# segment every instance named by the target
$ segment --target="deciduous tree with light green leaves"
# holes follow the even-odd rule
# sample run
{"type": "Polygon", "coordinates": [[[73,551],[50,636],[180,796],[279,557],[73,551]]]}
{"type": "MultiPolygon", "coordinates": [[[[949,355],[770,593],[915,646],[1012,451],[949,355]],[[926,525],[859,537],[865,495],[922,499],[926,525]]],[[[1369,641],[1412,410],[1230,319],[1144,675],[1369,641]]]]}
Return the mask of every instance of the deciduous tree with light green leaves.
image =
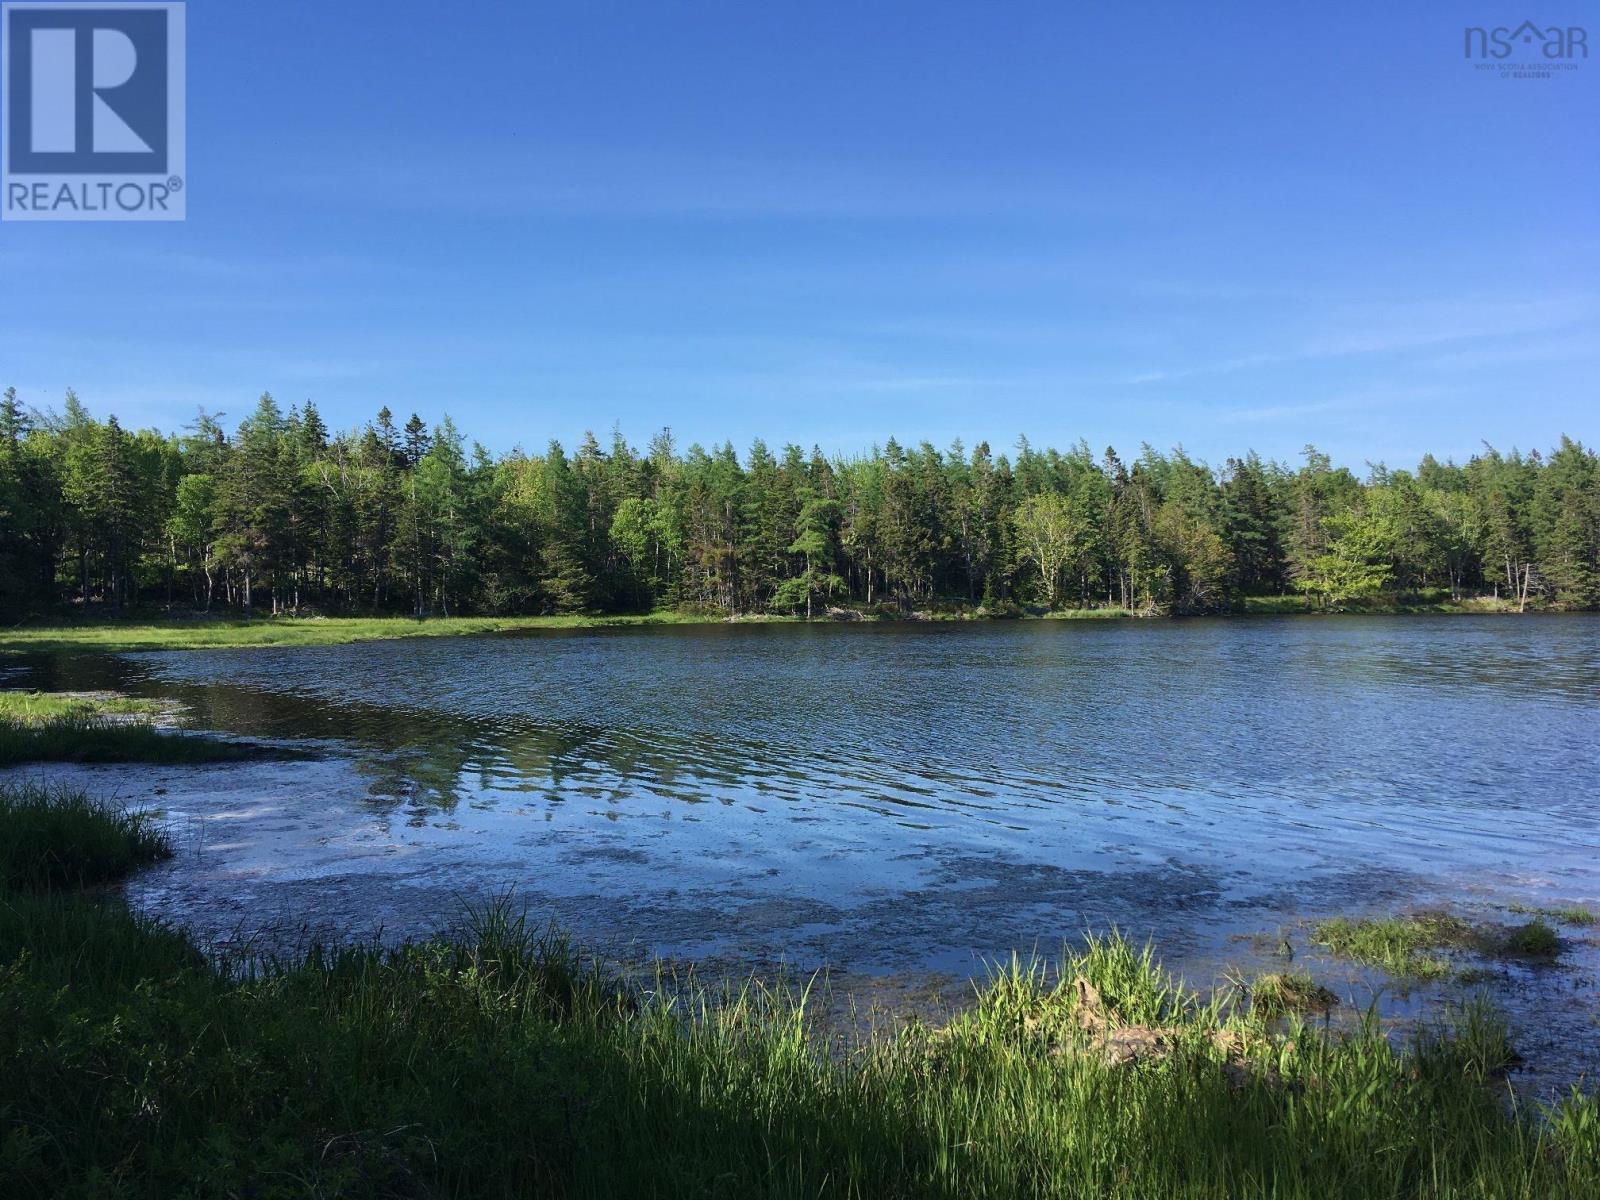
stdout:
{"type": "Polygon", "coordinates": [[[1310,560],[1296,585],[1324,608],[1336,607],[1348,601],[1380,591],[1393,575],[1390,563],[1394,541],[1393,525],[1383,516],[1356,512],[1344,512],[1325,517],[1322,522],[1327,538],[1325,551],[1310,560]]]}
{"type": "Polygon", "coordinates": [[[1027,499],[1016,511],[1013,522],[1022,558],[1036,569],[1047,608],[1053,610],[1059,606],[1063,576],[1070,569],[1078,564],[1087,550],[1090,530],[1068,497],[1053,493],[1044,493],[1027,499]]]}

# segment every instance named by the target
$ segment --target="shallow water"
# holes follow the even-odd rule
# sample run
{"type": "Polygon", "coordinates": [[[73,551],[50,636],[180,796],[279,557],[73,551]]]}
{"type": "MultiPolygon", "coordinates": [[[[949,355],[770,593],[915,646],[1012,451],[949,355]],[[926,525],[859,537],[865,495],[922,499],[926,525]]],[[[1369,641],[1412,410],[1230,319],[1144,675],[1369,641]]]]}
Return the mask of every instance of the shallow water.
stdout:
{"type": "MultiPolygon", "coordinates": [[[[133,896],[213,935],[303,924],[408,933],[434,928],[467,900],[506,889],[585,936],[651,953],[741,964],[831,965],[849,972],[968,978],[988,959],[1110,925],[1156,938],[1166,958],[1202,976],[1223,958],[1249,955],[1228,939],[1317,915],[1441,902],[1489,914],[1505,903],[1600,902],[1600,619],[1577,616],[663,627],[332,646],[32,659],[32,683],[55,688],[106,686],[181,699],[199,728],[320,743],[336,752],[311,763],[82,772],[142,803],[148,791],[187,830],[192,852],[134,884],[133,896]]],[[[1563,979],[1562,999],[1593,1042],[1593,991],[1563,979]]],[[[1593,965],[1593,945],[1574,931],[1575,963],[1593,965]]]]}

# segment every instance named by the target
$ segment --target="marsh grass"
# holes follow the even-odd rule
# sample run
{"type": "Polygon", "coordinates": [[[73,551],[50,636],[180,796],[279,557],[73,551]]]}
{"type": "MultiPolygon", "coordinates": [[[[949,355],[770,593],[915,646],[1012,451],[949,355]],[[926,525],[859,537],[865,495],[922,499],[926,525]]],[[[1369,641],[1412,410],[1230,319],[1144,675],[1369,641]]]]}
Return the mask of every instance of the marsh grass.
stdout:
{"type": "Polygon", "coordinates": [[[0,721],[28,727],[43,725],[64,719],[83,719],[119,716],[130,718],[150,718],[160,709],[154,701],[97,693],[51,693],[34,691],[0,690],[0,721]]]}
{"type": "Polygon", "coordinates": [[[1560,955],[1563,946],[1557,932],[1541,918],[1510,928],[1489,924],[1475,925],[1448,913],[1426,912],[1393,917],[1352,919],[1340,917],[1318,923],[1312,929],[1313,940],[1336,955],[1381,968],[1400,980],[1438,981],[1453,977],[1467,983],[1487,976],[1478,970],[1458,971],[1448,956],[1437,951],[1460,951],[1489,958],[1552,961],[1560,955]]]}
{"type": "MultiPolygon", "coordinates": [[[[594,613],[490,617],[318,617],[264,616],[248,620],[200,616],[166,619],[88,619],[71,623],[0,630],[0,653],[45,652],[93,652],[112,653],[163,650],[335,645],[370,640],[656,625],[786,623],[802,619],[793,614],[753,612],[730,616],[719,611],[667,608],[645,613],[602,614],[594,613]]],[[[1514,611],[1515,605],[1486,599],[1405,603],[1382,597],[1346,606],[1348,610],[1386,615],[1406,613],[1473,613],[1514,611]]],[[[1242,597],[1237,611],[1249,614],[1298,614],[1313,610],[1304,596],[1242,597]]],[[[981,614],[964,605],[940,606],[913,618],[938,621],[1023,616],[1022,610],[1005,607],[981,614]]],[[[1037,613],[1048,620],[1111,620],[1149,615],[1112,606],[1037,613]]],[[[906,619],[909,615],[879,605],[868,611],[857,608],[858,619],[906,619]]]]}
{"type": "Polygon", "coordinates": [[[1380,968],[1402,979],[1435,980],[1449,977],[1454,969],[1447,958],[1424,951],[1467,945],[1472,937],[1471,927],[1461,919],[1442,913],[1421,913],[1397,917],[1353,919],[1340,917],[1318,923],[1313,929],[1313,940],[1337,955],[1380,968]]]}
{"type": "Polygon", "coordinates": [[[109,721],[103,718],[70,715],[28,724],[0,723],[0,767],[32,762],[114,763],[133,762],[160,764],[215,763],[261,757],[265,752],[259,747],[226,742],[199,735],[165,731],[145,722],[109,721]]]}
{"type": "Polygon", "coordinates": [[[1578,905],[1558,907],[1530,907],[1515,903],[1508,906],[1508,911],[1519,914],[1527,914],[1549,918],[1558,922],[1577,927],[1586,927],[1595,925],[1598,921],[1596,915],[1586,907],[1578,905]]]}
{"type": "MultiPolygon", "coordinates": [[[[1447,590],[1439,590],[1418,595],[1398,595],[1390,593],[1348,599],[1333,610],[1346,614],[1393,615],[1436,614],[1504,614],[1517,612],[1516,602],[1490,597],[1466,597],[1452,601],[1447,590]]],[[[1290,595],[1242,596],[1237,602],[1236,611],[1256,615],[1277,615],[1322,612],[1310,596],[1290,595]]]]}
{"type": "Polygon", "coordinates": [[[15,628],[0,631],[0,652],[130,652],[156,650],[310,646],[402,638],[645,625],[721,623],[726,619],[689,611],[661,610],[642,614],[591,615],[579,614],[520,617],[430,617],[422,620],[406,617],[265,617],[249,620],[217,618],[158,621],[85,621],[77,624],[15,628]]]}
{"type": "Polygon", "coordinates": [[[142,815],[94,802],[83,791],[26,784],[0,784],[0,890],[75,889],[111,882],[171,854],[170,838],[142,815]]]}
{"type": "Polygon", "coordinates": [[[1121,607],[1108,606],[1096,608],[1071,608],[1050,610],[1040,614],[1041,619],[1061,621],[1106,620],[1118,620],[1136,618],[1142,615],[1139,611],[1121,607]]]}
{"type": "Polygon", "coordinates": [[[1260,975],[1249,985],[1248,990],[1252,1011],[1266,1017],[1280,1016],[1292,1013],[1326,1013],[1339,1004],[1338,997],[1329,989],[1316,983],[1309,974],[1302,972],[1277,972],[1260,975]]]}
{"type": "Polygon", "coordinates": [[[1560,938],[1554,929],[1542,919],[1537,917],[1532,921],[1507,931],[1500,940],[1499,949],[1500,954],[1543,959],[1553,959],[1561,952],[1560,938]]]}
{"type": "MultiPolygon", "coordinates": [[[[477,910],[457,936],[403,945],[313,946],[286,957],[208,963],[184,937],[107,899],[12,891],[0,897],[0,1174],[7,1197],[443,1197],[588,1196],[1285,1198],[1466,1196],[1529,1200],[1600,1193],[1600,1105],[1579,1093],[1545,1114],[1509,1104],[1500,1073],[1510,1058],[1502,1024],[1486,1005],[1466,1009],[1408,1045],[1393,1044],[1371,1013],[1347,1032],[1310,1029],[1292,1016],[1271,1025],[1244,1006],[1193,993],[1120,935],[1094,938],[1056,963],[1016,959],[997,968],[970,1008],[939,1029],[915,1023],[839,1054],[816,1038],[806,989],[751,982],[714,991],[668,977],[630,984],[503,900],[477,910]],[[1160,1052],[1117,1067],[1100,1052],[1107,1034],[1160,1030],[1160,1052]]],[[[0,809],[0,845],[20,819],[0,809]]]]}
{"type": "Polygon", "coordinates": [[[88,763],[139,762],[161,764],[210,763],[260,757],[267,752],[263,748],[161,729],[151,721],[160,706],[148,701],[112,696],[0,691],[0,767],[32,762],[69,762],[88,763]]]}

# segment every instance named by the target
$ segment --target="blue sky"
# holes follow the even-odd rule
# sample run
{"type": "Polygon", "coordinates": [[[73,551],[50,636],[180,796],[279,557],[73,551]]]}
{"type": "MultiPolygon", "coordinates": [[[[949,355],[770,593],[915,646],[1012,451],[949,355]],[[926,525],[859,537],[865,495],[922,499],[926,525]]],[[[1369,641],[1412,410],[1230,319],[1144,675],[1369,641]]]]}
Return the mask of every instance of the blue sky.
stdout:
{"type": "Polygon", "coordinates": [[[1348,464],[1410,465],[1424,449],[1464,458],[1481,444],[1548,446],[1564,431],[1593,442],[1600,340],[1600,58],[1549,81],[1489,78],[1462,59],[1463,26],[1538,21],[1600,28],[1600,4],[1373,5],[855,2],[482,4],[192,0],[188,7],[189,220],[182,224],[0,224],[0,379],[42,406],[73,385],[91,409],[139,426],[179,427],[202,406],[237,420],[269,389],[286,405],[312,397],[336,428],[364,423],[380,405],[434,419],[443,412],[496,451],[621,426],[637,445],[668,424],[682,441],[793,442],[850,452],[887,439],[1048,444],[1180,445],[1215,463],[1246,448],[1289,459],[1309,440],[1348,464]]]}

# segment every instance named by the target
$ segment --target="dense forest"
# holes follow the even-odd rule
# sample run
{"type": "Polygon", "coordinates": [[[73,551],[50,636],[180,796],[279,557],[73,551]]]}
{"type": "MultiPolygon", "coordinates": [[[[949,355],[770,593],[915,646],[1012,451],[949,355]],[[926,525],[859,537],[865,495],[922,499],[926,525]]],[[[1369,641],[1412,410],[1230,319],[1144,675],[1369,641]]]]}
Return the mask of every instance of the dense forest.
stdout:
{"type": "Polygon", "coordinates": [[[1462,466],[1425,457],[1414,472],[1370,466],[1365,481],[1308,446],[1298,466],[1243,456],[1214,469],[1178,451],[1095,456],[1085,443],[1063,453],[1019,442],[1012,453],[889,443],[852,459],[756,442],[742,458],[730,444],[680,451],[665,429],[640,453],[615,432],[608,447],[588,434],[573,454],[552,440],[542,454],[471,449],[447,417],[431,428],[415,415],[399,428],[386,408],[360,432],[332,434],[311,402],[284,412],[267,394],[232,434],[204,413],[181,435],[124,429],[113,416],[97,421],[70,391],[59,411],[25,410],[12,388],[0,404],[0,612],[14,621],[72,604],[110,611],[151,604],[206,610],[440,614],[638,611],[669,604],[728,614],[767,612],[816,614],[841,605],[908,612],[961,604],[993,612],[1110,606],[1157,614],[1223,610],[1245,596],[1298,593],[1331,607],[1374,593],[1496,595],[1519,606],[1600,607],[1600,465],[1594,452],[1567,438],[1547,455],[1485,450],[1462,466]]]}

